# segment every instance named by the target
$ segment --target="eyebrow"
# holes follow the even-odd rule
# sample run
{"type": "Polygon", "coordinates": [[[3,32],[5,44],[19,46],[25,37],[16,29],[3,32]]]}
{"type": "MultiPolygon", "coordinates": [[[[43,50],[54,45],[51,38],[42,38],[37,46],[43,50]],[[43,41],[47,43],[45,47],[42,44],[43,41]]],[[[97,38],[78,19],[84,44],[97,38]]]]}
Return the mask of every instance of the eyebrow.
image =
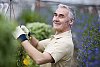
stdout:
{"type": "MultiPolygon", "coordinates": [[[[64,14],[59,14],[60,16],[64,16],[64,14]]],[[[57,13],[53,13],[56,14],[57,16],[57,13]]]]}
{"type": "Polygon", "coordinates": [[[56,14],[58,13],[53,13],[56,14]]]}

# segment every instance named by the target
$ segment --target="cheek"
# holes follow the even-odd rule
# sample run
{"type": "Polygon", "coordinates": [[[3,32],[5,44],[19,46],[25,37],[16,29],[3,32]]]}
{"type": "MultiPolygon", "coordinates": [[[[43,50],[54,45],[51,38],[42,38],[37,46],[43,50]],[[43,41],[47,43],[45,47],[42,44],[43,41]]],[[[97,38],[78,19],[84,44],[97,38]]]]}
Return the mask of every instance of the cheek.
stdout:
{"type": "Polygon", "coordinates": [[[52,19],[52,21],[57,20],[54,16],[52,19]]]}
{"type": "Polygon", "coordinates": [[[65,20],[62,21],[62,26],[61,24],[62,28],[67,28],[69,26],[69,22],[68,22],[65,20]]]}

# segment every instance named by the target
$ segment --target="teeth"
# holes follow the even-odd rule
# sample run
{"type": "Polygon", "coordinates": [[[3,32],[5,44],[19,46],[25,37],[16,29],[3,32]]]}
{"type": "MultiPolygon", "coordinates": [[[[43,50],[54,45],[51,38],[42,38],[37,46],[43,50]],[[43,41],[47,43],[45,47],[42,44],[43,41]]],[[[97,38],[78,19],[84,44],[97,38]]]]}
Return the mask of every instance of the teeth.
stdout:
{"type": "Polygon", "coordinates": [[[54,23],[57,24],[61,24],[59,23],[54,23]]]}
{"type": "Polygon", "coordinates": [[[60,23],[56,23],[54,24],[60,25],[60,23]]]}

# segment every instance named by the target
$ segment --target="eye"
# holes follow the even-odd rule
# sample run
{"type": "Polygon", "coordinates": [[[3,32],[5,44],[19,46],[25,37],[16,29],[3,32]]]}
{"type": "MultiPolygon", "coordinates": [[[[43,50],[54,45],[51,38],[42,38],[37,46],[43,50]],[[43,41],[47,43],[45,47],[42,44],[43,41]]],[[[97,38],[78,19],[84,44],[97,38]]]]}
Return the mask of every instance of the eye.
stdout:
{"type": "Polygon", "coordinates": [[[64,18],[64,15],[62,14],[59,15],[60,18],[64,18]]]}
{"type": "Polygon", "coordinates": [[[57,16],[57,13],[54,13],[54,16],[57,16]]]}
{"type": "Polygon", "coordinates": [[[60,14],[54,13],[54,16],[57,17],[58,16],[60,18],[64,18],[65,17],[64,14],[60,14]]]}

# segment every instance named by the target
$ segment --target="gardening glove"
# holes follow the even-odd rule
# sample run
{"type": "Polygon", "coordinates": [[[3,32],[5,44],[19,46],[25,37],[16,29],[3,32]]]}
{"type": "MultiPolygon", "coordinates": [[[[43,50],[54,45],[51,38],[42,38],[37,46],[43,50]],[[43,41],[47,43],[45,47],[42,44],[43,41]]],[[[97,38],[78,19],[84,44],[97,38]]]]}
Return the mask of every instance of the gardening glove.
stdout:
{"type": "Polygon", "coordinates": [[[25,33],[21,28],[19,25],[17,28],[16,26],[16,30],[12,33],[15,39],[17,39],[21,41],[21,42],[27,40],[26,34],[25,33]]]}
{"type": "Polygon", "coordinates": [[[20,26],[22,30],[26,33],[29,38],[30,36],[30,32],[27,28],[26,26],[22,25],[20,26]]]}

